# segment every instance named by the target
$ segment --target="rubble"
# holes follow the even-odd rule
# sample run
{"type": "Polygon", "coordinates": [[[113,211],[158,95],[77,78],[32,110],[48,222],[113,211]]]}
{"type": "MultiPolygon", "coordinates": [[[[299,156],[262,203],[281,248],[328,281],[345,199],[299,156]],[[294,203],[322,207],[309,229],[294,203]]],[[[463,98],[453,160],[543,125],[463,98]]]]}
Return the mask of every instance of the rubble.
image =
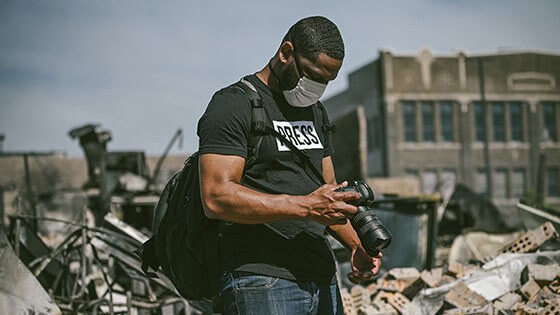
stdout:
{"type": "MultiPolygon", "coordinates": [[[[18,275],[15,283],[22,282],[15,287],[19,287],[27,280],[26,291],[20,296],[28,296],[29,292],[35,292],[37,304],[44,309],[40,314],[114,314],[118,313],[133,314],[205,314],[211,312],[212,307],[210,302],[196,301],[188,301],[182,298],[168,278],[160,271],[155,272],[156,277],[150,278],[143,273],[140,259],[133,252],[148,236],[114,217],[111,212],[105,216],[105,223],[99,227],[67,222],[74,229],[57,247],[47,250],[39,245],[40,239],[29,238],[33,233],[25,234],[26,228],[25,217],[16,216],[12,218],[16,223],[12,235],[15,251],[20,255],[13,255],[15,260],[20,256],[31,273],[26,277],[18,275]]],[[[16,272],[17,268],[25,268],[24,263],[20,261],[21,267],[14,263],[3,265],[5,271],[0,273],[7,276],[16,272]]],[[[5,296],[7,281],[0,283],[0,303],[5,296]]],[[[0,309],[1,314],[18,314],[24,312],[2,312],[3,305],[0,309]]],[[[28,301],[24,305],[34,305],[28,301]]],[[[35,310],[42,309],[36,306],[35,310]]]]}
{"type": "Polygon", "coordinates": [[[546,222],[538,228],[531,230],[526,233],[522,235],[516,240],[502,249],[499,253],[527,253],[532,252],[536,250],[545,242],[553,237],[558,237],[558,233],[550,222],[546,222]]]}
{"type": "Polygon", "coordinates": [[[0,314],[61,314],[60,310],[55,304],[52,299],[33,275],[18,258],[15,253],[9,245],[9,243],[1,229],[0,230],[0,314]]]}
{"type": "Polygon", "coordinates": [[[352,287],[350,291],[342,290],[343,301],[351,301],[344,303],[345,314],[412,314],[427,315],[436,314],[460,315],[536,314],[560,314],[560,250],[548,251],[539,251],[544,243],[559,236],[554,226],[547,222],[542,225],[521,235],[516,239],[496,252],[494,256],[487,257],[482,261],[467,263],[451,262],[443,267],[419,271],[414,268],[393,268],[366,287],[358,285],[352,287]],[[368,306],[364,301],[371,301],[368,306]]]}

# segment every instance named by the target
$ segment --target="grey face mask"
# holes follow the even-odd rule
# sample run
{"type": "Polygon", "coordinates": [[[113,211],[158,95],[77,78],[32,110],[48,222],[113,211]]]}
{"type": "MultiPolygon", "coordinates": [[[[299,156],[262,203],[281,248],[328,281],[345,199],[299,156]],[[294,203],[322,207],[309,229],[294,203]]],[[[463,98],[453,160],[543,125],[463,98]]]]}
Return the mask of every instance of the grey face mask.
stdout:
{"type": "Polygon", "coordinates": [[[290,90],[286,90],[282,91],[284,96],[286,100],[291,106],[298,107],[307,107],[312,105],[316,103],[320,98],[323,94],[327,86],[327,84],[316,82],[304,76],[305,77],[301,77],[297,84],[294,88],[290,90]]]}
{"type": "MultiPolygon", "coordinates": [[[[294,107],[307,107],[316,103],[323,94],[327,86],[327,84],[316,82],[302,75],[302,71],[296,56],[296,53],[294,49],[294,58],[297,74],[300,78],[295,87],[291,89],[282,91],[287,103],[294,107]]],[[[271,64],[269,62],[269,67],[273,75],[282,87],[282,82],[272,68],[271,64]]]]}

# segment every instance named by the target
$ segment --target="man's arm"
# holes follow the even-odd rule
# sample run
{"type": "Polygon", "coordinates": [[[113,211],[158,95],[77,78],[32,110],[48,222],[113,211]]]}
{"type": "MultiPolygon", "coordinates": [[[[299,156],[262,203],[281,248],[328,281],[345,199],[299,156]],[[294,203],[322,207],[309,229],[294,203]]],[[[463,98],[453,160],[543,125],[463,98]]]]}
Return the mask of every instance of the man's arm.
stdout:
{"type": "Polygon", "coordinates": [[[239,156],[207,153],[200,156],[199,164],[201,193],[205,213],[209,218],[245,224],[257,224],[275,221],[300,218],[310,218],[324,225],[342,224],[357,211],[357,208],[344,202],[359,197],[356,192],[335,192],[336,188],[341,187],[334,185],[324,185],[307,196],[295,196],[284,194],[273,195],[255,191],[240,184],[245,166],[245,159],[239,156]]]}
{"type": "MultiPolygon", "coordinates": [[[[331,235],[351,251],[351,259],[352,271],[347,275],[350,281],[354,283],[359,283],[370,279],[379,272],[381,265],[381,253],[376,257],[370,257],[365,251],[357,234],[349,221],[347,220],[346,224],[328,226],[327,229],[331,235]]],[[[329,184],[336,185],[336,180],[333,163],[331,157],[325,157],[322,162],[323,168],[323,174],[325,181],[329,184]]]]}
{"type": "MultiPolygon", "coordinates": [[[[353,228],[348,220],[345,224],[329,226],[327,227],[331,235],[344,245],[348,250],[352,251],[362,244],[361,243],[357,234],[353,228]]],[[[337,184],[335,174],[332,158],[330,156],[323,158],[322,162],[323,172],[324,179],[327,184],[335,185],[337,184]]]]}

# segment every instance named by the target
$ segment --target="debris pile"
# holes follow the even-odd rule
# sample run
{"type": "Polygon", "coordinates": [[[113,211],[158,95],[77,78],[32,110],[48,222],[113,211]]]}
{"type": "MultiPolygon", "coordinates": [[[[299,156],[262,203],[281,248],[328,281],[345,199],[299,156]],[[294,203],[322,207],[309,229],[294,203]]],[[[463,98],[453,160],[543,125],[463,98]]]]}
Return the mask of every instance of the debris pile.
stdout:
{"type": "Polygon", "coordinates": [[[356,285],[349,289],[341,289],[345,314],[354,315],[443,314],[455,315],[464,314],[560,314],[560,250],[550,251],[539,251],[544,243],[559,236],[552,223],[547,222],[539,227],[523,234],[513,242],[505,246],[493,256],[476,263],[467,263],[451,262],[443,267],[420,271],[415,268],[393,268],[368,286],[356,285]]]}
{"type": "MultiPolygon", "coordinates": [[[[50,249],[41,244],[41,240],[29,227],[23,217],[13,217],[16,221],[16,228],[12,234],[16,256],[20,256],[38,282],[32,286],[34,290],[41,291],[52,300],[60,311],[43,313],[48,314],[203,314],[211,312],[211,303],[199,301],[187,301],[181,297],[169,279],[161,272],[155,272],[155,277],[146,277],[142,270],[140,259],[133,253],[148,236],[115,217],[111,212],[104,217],[104,226],[97,227],[73,223],[74,229],[57,247],[50,249]]],[[[16,264],[2,267],[9,273],[15,270],[16,264]]],[[[25,296],[29,290],[25,288],[25,292],[14,291],[13,296],[25,296]]],[[[0,291],[3,286],[8,283],[0,284],[0,291]]]]}

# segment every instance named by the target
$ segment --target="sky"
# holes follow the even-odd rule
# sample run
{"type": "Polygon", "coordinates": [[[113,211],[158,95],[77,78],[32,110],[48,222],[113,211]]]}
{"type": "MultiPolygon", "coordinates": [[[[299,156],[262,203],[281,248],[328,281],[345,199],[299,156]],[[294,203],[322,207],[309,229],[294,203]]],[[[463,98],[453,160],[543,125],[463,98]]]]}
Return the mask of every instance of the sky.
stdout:
{"type": "Polygon", "coordinates": [[[212,0],[202,1],[174,0],[164,1],[124,0],[0,0],[0,133],[5,135],[3,151],[40,151],[61,150],[72,156],[83,155],[78,143],[67,136],[69,130],[87,123],[100,124],[100,130],[111,130],[113,138],[108,145],[109,150],[139,150],[151,155],[161,154],[178,128],[182,128],[184,136],[182,149],[176,143],[170,154],[189,154],[197,149],[196,125],[213,93],[217,90],[261,69],[275,53],[282,38],[290,26],[303,17],[322,14],[337,24],[345,41],[346,57],[338,78],[328,86],[324,99],[346,89],[348,74],[377,58],[380,49],[387,49],[396,54],[414,54],[427,47],[437,54],[454,54],[461,50],[469,54],[527,50],[560,53],[560,0],[523,1],[519,0],[450,0],[302,1],[212,0]]]}

